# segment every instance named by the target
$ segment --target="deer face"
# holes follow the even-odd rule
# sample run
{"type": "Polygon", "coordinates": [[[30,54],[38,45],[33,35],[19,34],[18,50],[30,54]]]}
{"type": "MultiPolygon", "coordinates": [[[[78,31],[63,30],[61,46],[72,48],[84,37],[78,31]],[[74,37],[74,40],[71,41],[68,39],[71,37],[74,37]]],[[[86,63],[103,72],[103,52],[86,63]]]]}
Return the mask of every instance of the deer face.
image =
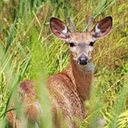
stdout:
{"type": "Polygon", "coordinates": [[[76,33],[71,33],[70,36],[71,37],[69,42],[68,42],[70,46],[70,50],[73,60],[75,60],[78,64],[82,65],[86,65],[92,58],[93,44],[95,40],[94,38],[93,40],[91,33],[87,32],[83,33],[75,32],[76,33]]]}
{"type": "Polygon", "coordinates": [[[81,65],[85,65],[92,60],[93,45],[96,40],[101,38],[107,35],[110,31],[112,27],[112,17],[109,16],[98,22],[92,30],[88,30],[85,32],[75,32],[74,29],[75,31],[73,24],[71,24],[72,30],[72,32],[69,31],[67,27],[63,22],[56,18],[52,17],[50,21],[50,26],[52,33],[62,40],[66,41],[69,45],[70,46],[70,50],[73,60],[77,62],[77,63],[81,65]]]}

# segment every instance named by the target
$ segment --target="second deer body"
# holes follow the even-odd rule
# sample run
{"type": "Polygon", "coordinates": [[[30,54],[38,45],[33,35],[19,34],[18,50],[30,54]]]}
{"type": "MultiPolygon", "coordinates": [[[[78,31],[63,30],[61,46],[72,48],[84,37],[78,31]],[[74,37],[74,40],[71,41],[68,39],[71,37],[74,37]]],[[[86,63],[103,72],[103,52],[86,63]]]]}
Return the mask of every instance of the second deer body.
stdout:
{"type": "MultiPolygon", "coordinates": [[[[90,27],[91,23],[91,19],[89,22],[86,32],[77,32],[76,33],[75,28],[70,19],[69,18],[69,22],[71,26],[71,30],[70,32],[65,24],[65,23],[60,20],[56,18],[52,17],[50,21],[50,27],[53,34],[62,40],[64,40],[69,46],[71,56],[70,59],[70,63],[67,69],[62,72],[59,73],[48,78],[48,89],[50,93],[53,100],[53,104],[52,108],[53,116],[55,123],[55,128],[61,128],[62,126],[59,119],[57,118],[57,114],[60,110],[61,111],[67,128],[78,128],[77,123],[76,123],[78,119],[82,121],[84,119],[86,112],[84,105],[84,101],[89,98],[94,69],[93,62],[93,54],[92,56],[93,49],[93,45],[97,39],[99,39],[107,35],[110,31],[112,27],[112,17],[108,16],[96,24],[92,30],[90,27]]],[[[22,93],[30,93],[31,95],[31,91],[26,92],[27,87],[29,91],[33,88],[33,84],[29,81],[24,81],[21,85],[20,87],[22,91],[22,93]],[[27,86],[31,83],[32,86],[27,86]]],[[[25,112],[27,116],[28,112],[32,113],[27,117],[29,118],[34,117],[32,116],[37,117],[33,114],[40,114],[35,110],[39,109],[33,105],[35,104],[36,98],[35,98],[33,103],[30,108],[26,108],[26,109],[30,110],[25,112]],[[30,109],[34,106],[34,112],[30,109]]],[[[27,98],[29,96],[26,94],[27,98]]],[[[12,123],[11,120],[10,123],[12,123]]]]}

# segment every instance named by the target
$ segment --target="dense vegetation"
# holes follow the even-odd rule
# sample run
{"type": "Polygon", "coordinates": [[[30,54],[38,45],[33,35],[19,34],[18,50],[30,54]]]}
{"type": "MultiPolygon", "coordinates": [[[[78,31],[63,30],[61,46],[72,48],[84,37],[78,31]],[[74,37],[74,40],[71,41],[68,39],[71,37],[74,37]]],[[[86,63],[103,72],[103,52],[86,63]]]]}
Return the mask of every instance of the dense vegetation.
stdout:
{"type": "MultiPolygon", "coordinates": [[[[49,113],[49,104],[45,88],[45,84],[47,80],[47,76],[62,70],[67,66],[69,57],[67,45],[53,36],[49,29],[49,20],[51,16],[57,17],[66,22],[66,17],[71,16],[75,24],[78,31],[83,31],[85,30],[88,19],[91,15],[95,17],[95,22],[109,15],[113,16],[113,28],[111,34],[104,39],[98,41],[95,45],[94,59],[95,69],[94,79],[92,91],[91,99],[85,103],[89,111],[87,116],[80,128],[86,128],[90,125],[90,128],[96,128],[100,127],[98,122],[102,122],[103,117],[105,120],[105,128],[128,128],[128,67],[128,0],[81,0],[76,2],[76,0],[15,0],[1,0],[0,3],[0,128],[4,128],[6,126],[6,122],[5,117],[8,110],[8,105],[12,96],[17,101],[18,97],[16,95],[18,85],[19,87],[19,82],[25,79],[31,79],[35,80],[38,84],[37,89],[38,87],[40,100],[44,113],[42,120],[42,128],[52,128],[51,117],[49,113]]],[[[20,105],[17,105],[17,108],[20,108],[20,105]]]]}

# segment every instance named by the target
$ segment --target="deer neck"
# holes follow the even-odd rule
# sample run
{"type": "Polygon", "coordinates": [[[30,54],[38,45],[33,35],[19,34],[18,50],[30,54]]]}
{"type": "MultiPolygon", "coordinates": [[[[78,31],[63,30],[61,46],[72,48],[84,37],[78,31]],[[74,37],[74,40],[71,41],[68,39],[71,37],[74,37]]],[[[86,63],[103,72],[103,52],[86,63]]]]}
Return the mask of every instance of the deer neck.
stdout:
{"type": "Polygon", "coordinates": [[[72,81],[75,86],[76,89],[82,101],[84,101],[84,100],[89,98],[91,86],[93,76],[94,68],[92,60],[91,62],[90,62],[85,66],[81,66],[78,64],[71,58],[71,60],[70,65],[68,70],[69,70],[72,81]]]}

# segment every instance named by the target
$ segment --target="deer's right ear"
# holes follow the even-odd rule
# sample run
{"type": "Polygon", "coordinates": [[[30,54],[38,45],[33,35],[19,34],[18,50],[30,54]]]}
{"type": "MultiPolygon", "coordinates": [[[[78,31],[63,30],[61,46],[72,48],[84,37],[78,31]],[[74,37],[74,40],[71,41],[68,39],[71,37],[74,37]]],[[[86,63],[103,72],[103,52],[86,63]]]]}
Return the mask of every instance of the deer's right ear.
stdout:
{"type": "Polygon", "coordinates": [[[113,17],[110,16],[106,17],[97,23],[94,28],[92,32],[93,32],[93,36],[97,39],[101,38],[107,35],[109,35],[107,34],[111,31],[112,27],[112,18],[113,17]]]}
{"type": "Polygon", "coordinates": [[[63,40],[65,40],[69,38],[69,34],[67,26],[64,24],[65,23],[60,20],[54,17],[53,16],[50,20],[50,27],[53,34],[59,38],[63,40]]]}

